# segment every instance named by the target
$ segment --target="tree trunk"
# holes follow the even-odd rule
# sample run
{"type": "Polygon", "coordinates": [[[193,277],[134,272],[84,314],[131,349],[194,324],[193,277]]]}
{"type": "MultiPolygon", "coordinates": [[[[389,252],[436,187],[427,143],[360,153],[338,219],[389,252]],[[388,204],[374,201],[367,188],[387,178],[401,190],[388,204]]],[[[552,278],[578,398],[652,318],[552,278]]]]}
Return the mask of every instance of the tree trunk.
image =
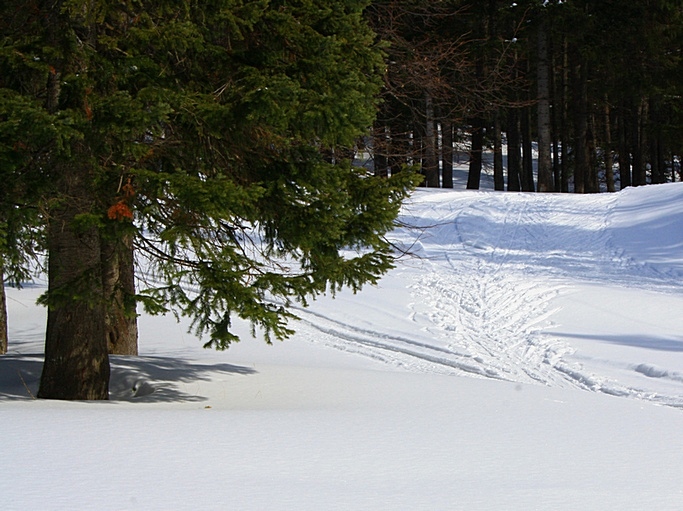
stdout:
{"type": "Polygon", "coordinates": [[[0,265],[0,354],[6,354],[8,347],[8,328],[7,317],[6,296],[4,282],[4,273],[0,265]]]}
{"type": "Polygon", "coordinates": [[[650,112],[649,121],[651,128],[648,132],[650,139],[651,182],[654,184],[666,183],[666,159],[664,153],[664,144],[662,141],[662,125],[666,123],[661,114],[661,104],[657,97],[651,97],[649,111],[650,112]]]}
{"type": "Polygon", "coordinates": [[[410,131],[408,122],[396,113],[389,121],[389,136],[387,154],[389,169],[392,175],[399,173],[408,162],[409,158],[413,157],[412,152],[410,131]]]}
{"type": "Polygon", "coordinates": [[[607,192],[615,192],[615,186],[613,166],[613,158],[612,143],[611,130],[610,109],[607,95],[605,95],[604,116],[605,145],[604,152],[604,161],[606,176],[607,192]]]}
{"type": "Polygon", "coordinates": [[[493,139],[493,155],[494,177],[494,189],[498,191],[503,191],[504,189],[503,154],[502,147],[502,131],[500,119],[500,111],[496,111],[494,114],[493,139]]]}
{"type": "Polygon", "coordinates": [[[102,240],[102,260],[103,282],[106,312],[106,334],[109,354],[124,355],[138,355],[138,336],[135,294],[135,275],[133,245],[133,239],[131,235],[123,235],[111,240],[102,240]]]}
{"type": "Polygon", "coordinates": [[[92,212],[92,204],[88,193],[90,177],[87,170],[75,165],[61,173],[63,182],[61,188],[64,200],[49,213],[47,235],[49,275],[48,282],[48,315],[45,348],[45,359],[38,394],[38,398],[73,400],[108,400],[108,388],[110,372],[105,325],[105,310],[103,293],[100,234],[97,225],[77,224],[78,217],[92,212]]]}
{"type": "Polygon", "coordinates": [[[524,107],[521,112],[522,157],[522,167],[521,182],[523,191],[531,192],[535,191],[534,177],[533,172],[533,155],[532,144],[531,121],[531,113],[529,107],[524,107]]]}
{"type": "Polygon", "coordinates": [[[482,156],[484,135],[483,130],[483,123],[481,118],[477,117],[472,122],[471,145],[469,170],[468,175],[467,189],[477,190],[480,188],[480,184],[482,168],[482,156]]]}
{"type": "Polygon", "coordinates": [[[564,107],[562,94],[560,89],[561,85],[561,79],[558,79],[558,74],[553,71],[558,67],[557,63],[558,59],[554,57],[552,49],[550,51],[551,56],[550,61],[550,88],[552,96],[551,103],[553,107],[551,110],[551,127],[552,149],[552,167],[554,186],[554,191],[561,192],[562,188],[561,184],[562,180],[561,159],[560,152],[561,148],[560,143],[560,135],[561,131],[560,124],[560,117],[564,107]]]}
{"type": "Polygon", "coordinates": [[[508,191],[521,191],[521,156],[520,151],[521,145],[519,123],[519,110],[515,108],[511,108],[508,112],[508,128],[507,132],[508,140],[508,191]]]}
{"type": "Polygon", "coordinates": [[[574,49],[573,62],[571,67],[574,104],[574,185],[576,193],[586,193],[586,180],[588,173],[589,162],[587,138],[588,134],[587,89],[587,74],[584,60],[579,55],[578,49],[574,49]]]}
{"type": "Polygon", "coordinates": [[[596,130],[597,131],[595,115],[590,114],[588,120],[587,144],[588,160],[589,166],[588,164],[585,182],[585,193],[600,193],[598,170],[596,130]]]}
{"type": "Polygon", "coordinates": [[[560,132],[561,147],[560,178],[560,191],[564,193],[569,193],[569,187],[570,170],[569,159],[570,148],[569,120],[570,116],[569,99],[569,77],[570,73],[568,44],[565,37],[562,47],[562,64],[560,77],[561,82],[560,86],[561,104],[562,111],[559,128],[560,132]]]}
{"type": "Polygon", "coordinates": [[[442,184],[443,188],[454,188],[453,177],[453,171],[454,149],[453,145],[454,141],[453,132],[453,124],[449,121],[444,121],[442,124],[442,167],[442,184]]]}
{"type": "Polygon", "coordinates": [[[374,127],[372,144],[373,158],[373,170],[375,176],[384,177],[388,177],[388,156],[387,158],[389,140],[388,139],[388,130],[386,124],[382,123],[376,123],[374,127]]]}
{"type": "Polygon", "coordinates": [[[646,135],[644,127],[647,113],[644,99],[634,109],[635,118],[632,127],[632,144],[633,186],[640,186],[645,185],[647,181],[646,176],[645,160],[644,151],[646,135]]]}
{"type": "Polygon", "coordinates": [[[424,151],[424,156],[423,169],[426,179],[426,186],[438,188],[440,184],[438,162],[436,149],[437,145],[433,102],[431,97],[428,93],[425,97],[425,111],[426,115],[425,124],[424,151]]]}
{"type": "Polygon", "coordinates": [[[538,57],[537,66],[537,90],[538,100],[537,104],[538,136],[538,192],[549,192],[554,191],[553,177],[551,163],[550,102],[550,95],[549,72],[546,25],[544,21],[538,29],[537,42],[538,57]]]}
{"type": "Polygon", "coordinates": [[[620,184],[620,189],[623,189],[632,185],[631,172],[631,161],[627,133],[627,127],[626,110],[621,108],[617,120],[618,144],[618,157],[620,184]]]}

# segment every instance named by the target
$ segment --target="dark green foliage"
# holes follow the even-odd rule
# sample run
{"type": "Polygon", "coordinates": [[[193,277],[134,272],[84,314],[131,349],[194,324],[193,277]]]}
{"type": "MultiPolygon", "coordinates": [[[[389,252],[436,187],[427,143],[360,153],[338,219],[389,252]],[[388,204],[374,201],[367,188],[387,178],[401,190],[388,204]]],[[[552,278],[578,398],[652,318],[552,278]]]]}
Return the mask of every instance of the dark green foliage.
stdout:
{"type": "MultiPolygon", "coordinates": [[[[242,317],[263,329],[268,339],[288,336],[288,305],[326,291],[373,282],[391,266],[391,255],[384,237],[414,181],[409,174],[389,180],[377,180],[335,155],[345,154],[372,123],[381,80],[382,56],[361,16],[365,3],[353,0],[245,1],[234,0],[145,2],[130,0],[117,2],[73,0],[58,2],[29,2],[26,17],[3,26],[0,67],[17,78],[0,80],[0,129],[6,142],[0,149],[1,177],[24,188],[12,194],[48,212],[69,200],[57,185],[70,165],[87,168],[89,205],[73,218],[71,229],[97,228],[104,240],[134,234],[136,250],[148,271],[138,298],[152,312],[175,310],[194,318],[196,330],[212,334],[208,345],[224,348],[237,338],[230,331],[230,317],[242,317]]],[[[50,297],[64,294],[51,289],[45,301],[55,307],[69,306],[50,297]]]]}

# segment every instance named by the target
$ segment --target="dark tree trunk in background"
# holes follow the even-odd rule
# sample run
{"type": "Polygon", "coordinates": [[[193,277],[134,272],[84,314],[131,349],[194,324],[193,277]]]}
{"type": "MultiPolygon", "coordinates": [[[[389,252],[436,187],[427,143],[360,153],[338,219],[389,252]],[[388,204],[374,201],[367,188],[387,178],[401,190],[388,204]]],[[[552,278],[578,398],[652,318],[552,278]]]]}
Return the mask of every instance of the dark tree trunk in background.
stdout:
{"type": "Polygon", "coordinates": [[[587,171],[585,177],[585,193],[599,193],[599,179],[598,175],[597,148],[596,132],[597,132],[596,124],[594,115],[590,115],[588,119],[587,145],[588,161],[587,171]]]}
{"type": "Polygon", "coordinates": [[[388,129],[385,123],[379,122],[374,125],[372,145],[373,164],[374,176],[387,177],[388,175],[388,148],[389,144],[388,135],[388,129]]]}
{"type": "Polygon", "coordinates": [[[453,171],[454,149],[453,145],[454,141],[453,132],[453,124],[449,121],[442,122],[442,163],[443,167],[442,172],[442,184],[443,188],[453,188],[453,171]]]}
{"type": "Polygon", "coordinates": [[[531,112],[529,107],[524,107],[521,112],[521,120],[522,150],[522,167],[521,182],[523,191],[531,192],[535,191],[535,187],[533,171],[533,157],[532,144],[531,121],[531,112]]]}
{"type": "Polygon", "coordinates": [[[538,123],[538,192],[549,192],[554,191],[553,176],[551,162],[551,132],[550,95],[550,74],[548,58],[548,50],[546,25],[545,21],[538,29],[537,40],[538,59],[537,64],[537,107],[538,113],[537,117],[538,123]]]}
{"type": "Polygon", "coordinates": [[[424,152],[423,169],[426,179],[426,187],[440,187],[439,171],[437,153],[437,145],[435,119],[433,102],[431,97],[428,93],[425,97],[425,110],[426,116],[425,123],[424,152]]]}
{"type": "Polygon", "coordinates": [[[664,153],[664,144],[662,141],[662,127],[665,123],[661,110],[661,103],[656,96],[650,99],[649,116],[649,123],[651,127],[648,131],[650,140],[649,149],[651,168],[651,182],[654,184],[666,183],[666,159],[664,153]]]}
{"type": "Polygon", "coordinates": [[[478,117],[473,120],[472,125],[470,159],[468,176],[467,189],[475,190],[479,189],[482,169],[482,156],[484,135],[482,118],[478,117]]]}
{"type": "Polygon", "coordinates": [[[562,46],[562,63],[560,77],[560,87],[559,85],[561,112],[559,125],[561,145],[560,180],[560,191],[567,194],[569,191],[570,167],[569,162],[570,145],[569,96],[569,81],[570,73],[568,44],[565,37],[562,46]]]}
{"type": "Polygon", "coordinates": [[[604,116],[604,134],[605,138],[604,161],[606,176],[607,192],[615,192],[615,185],[613,165],[613,149],[612,151],[611,120],[610,109],[607,96],[605,97],[604,116]]]}
{"type": "Polygon", "coordinates": [[[503,191],[504,189],[503,152],[502,149],[502,131],[500,119],[500,112],[496,111],[494,115],[493,138],[493,155],[494,177],[494,189],[498,191],[503,191]]]}
{"type": "Polygon", "coordinates": [[[622,109],[617,119],[618,147],[618,157],[620,184],[620,189],[623,189],[632,185],[631,170],[631,161],[627,133],[627,126],[626,113],[624,109],[622,109]]]}
{"type": "Polygon", "coordinates": [[[515,108],[511,108],[508,113],[508,127],[507,131],[508,141],[508,191],[521,191],[521,139],[519,127],[519,110],[515,108]]]}
{"type": "Polygon", "coordinates": [[[645,132],[644,126],[647,115],[645,101],[643,100],[634,108],[635,114],[635,118],[632,124],[631,135],[632,167],[632,181],[634,186],[641,186],[646,184],[646,174],[644,148],[645,132]]]}
{"type": "Polygon", "coordinates": [[[587,91],[587,76],[585,63],[580,56],[578,50],[574,49],[572,53],[571,76],[571,84],[573,92],[574,148],[574,187],[576,193],[586,193],[586,180],[588,173],[589,160],[587,140],[588,132],[587,91]]]}
{"type": "Polygon", "coordinates": [[[410,131],[407,124],[399,116],[395,116],[388,124],[389,128],[387,154],[388,166],[392,175],[396,174],[402,170],[403,166],[407,164],[412,150],[411,145],[411,140],[409,135],[410,131]]]}

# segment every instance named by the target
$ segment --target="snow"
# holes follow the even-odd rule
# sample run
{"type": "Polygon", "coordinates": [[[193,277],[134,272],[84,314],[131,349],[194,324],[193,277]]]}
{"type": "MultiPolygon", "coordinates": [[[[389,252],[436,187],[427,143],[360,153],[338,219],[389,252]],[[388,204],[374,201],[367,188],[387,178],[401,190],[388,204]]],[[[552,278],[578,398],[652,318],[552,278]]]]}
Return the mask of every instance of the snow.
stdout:
{"type": "Polygon", "coordinates": [[[33,399],[39,382],[45,311],[34,304],[45,283],[9,290],[10,353],[0,358],[0,426],[5,473],[0,479],[0,505],[7,510],[223,510],[573,510],[577,509],[678,510],[683,502],[683,277],[683,183],[674,183],[588,196],[432,190],[418,190],[404,208],[391,240],[406,253],[377,287],[320,298],[301,314],[294,338],[271,346],[249,337],[226,352],[209,351],[172,317],[140,317],[140,357],[112,357],[111,402],[50,402],[33,399]]]}

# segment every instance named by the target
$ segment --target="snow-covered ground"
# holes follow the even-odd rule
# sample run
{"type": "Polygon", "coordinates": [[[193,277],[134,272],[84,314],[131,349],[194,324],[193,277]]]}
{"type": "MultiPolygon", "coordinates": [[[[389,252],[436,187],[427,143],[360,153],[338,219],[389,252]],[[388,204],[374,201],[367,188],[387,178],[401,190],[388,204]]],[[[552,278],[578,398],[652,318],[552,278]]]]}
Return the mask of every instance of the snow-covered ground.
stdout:
{"type": "Polygon", "coordinates": [[[104,404],[34,401],[40,371],[45,312],[34,305],[42,285],[9,291],[11,352],[0,359],[0,450],[4,468],[0,483],[0,507],[4,510],[601,510],[680,510],[683,503],[683,184],[675,183],[589,196],[419,190],[403,209],[400,226],[391,237],[405,254],[377,287],[320,299],[301,315],[294,338],[271,346],[249,337],[226,352],[210,352],[171,317],[140,317],[140,358],[113,358],[112,400],[104,404]]]}

